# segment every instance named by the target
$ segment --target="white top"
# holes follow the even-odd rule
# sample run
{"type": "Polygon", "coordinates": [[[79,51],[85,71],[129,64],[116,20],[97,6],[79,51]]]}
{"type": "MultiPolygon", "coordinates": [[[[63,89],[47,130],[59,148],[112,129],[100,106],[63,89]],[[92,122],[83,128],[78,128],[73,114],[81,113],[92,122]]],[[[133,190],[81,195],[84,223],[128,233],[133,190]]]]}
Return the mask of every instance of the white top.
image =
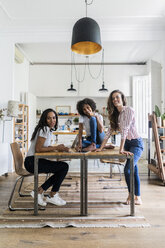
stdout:
{"type": "MultiPolygon", "coordinates": [[[[134,111],[131,107],[127,106],[123,106],[123,108],[119,115],[118,120],[119,129],[121,134],[121,139],[126,139],[130,140],[140,138],[140,137],[137,132],[135,121],[135,115],[134,111]]],[[[111,128],[110,126],[106,134],[106,138],[107,140],[110,136],[112,132],[111,128]]]]}
{"type": "Polygon", "coordinates": [[[34,156],[35,152],[35,148],[38,136],[41,137],[45,138],[46,139],[44,143],[44,147],[47,147],[51,145],[52,135],[53,135],[48,126],[45,126],[44,128],[44,132],[42,129],[38,131],[35,137],[31,142],[31,144],[26,156],[26,157],[33,156],[34,156]]]}
{"type": "MultiPolygon", "coordinates": [[[[79,123],[82,123],[84,126],[86,133],[87,138],[89,136],[91,136],[90,125],[90,118],[89,118],[86,116],[82,116],[80,115],[79,119],[79,123]]],[[[100,121],[103,123],[103,119],[102,115],[101,115],[97,113],[94,115],[97,115],[100,121]]]]}

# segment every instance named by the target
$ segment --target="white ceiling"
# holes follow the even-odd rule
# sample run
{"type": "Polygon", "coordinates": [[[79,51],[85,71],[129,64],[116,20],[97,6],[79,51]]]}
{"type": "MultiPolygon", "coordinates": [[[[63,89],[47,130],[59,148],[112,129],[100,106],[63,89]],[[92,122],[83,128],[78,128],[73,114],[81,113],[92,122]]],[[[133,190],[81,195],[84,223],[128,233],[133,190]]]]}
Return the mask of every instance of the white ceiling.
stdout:
{"type": "MultiPolygon", "coordinates": [[[[88,6],[88,16],[96,20],[99,24],[101,30],[102,42],[105,52],[105,62],[144,62],[159,53],[161,45],[160,39],[156,40],[155,35],[149,39],[146,39],[145,32],[152,31],[165,31],[165,0],[93,0],[92,4],[88,6]],[[138,32],[142,29],[144,36],[144,40],[142,36],[138,37],[136,31],[138,32]],[[118,38],[112,39],[112,33],[118,34],[118,38]],[[133,33],[131,37],[131,32],[133,33]]],[[[48,30],[52,29],[59,32],[67,33],[68,36],[61,41],[48,42],[20,43],[19,45],[27,56],[31,62],[70,62],[71,53],[70,52],[71,34],[74,23],[79,19],[85,16],[85,0],[21,0],[0,0],[0,31],[5,30],[13,31],[16,30],[40,30],[48,30]]],[[[90,59],[99,63],[101,54],[97,54],[90,59]]],[[[88,0],[89,4],[92,0],[88,0]]],[[[51,35],[50,31],[47,35],[51,35]]],[[[79,60],[84,58],[79,57],[79,60]]]]}
{"type": "MultiPolygon", "coordinates": [[[[104,42],[104,62],[111,63],[141,63],[145,62],[152,57],[158,52],[161,44],[157,41],[116,41],[112,42],[104,42]]],[[[35,43],[31,44],[19,44],[19,46],[27,55],[27,56],[32,63],[38,63],[36,62],[43,63],[69,63],[71,60],[70,43],[61,43],[63,44],[57,43],[39,43],[41,44],[35,43]]],[[[101,62],[101,52],[90,57],[90,62],[101,62]]],[[[84,56],[80,55],[75,55],[78,62],[85,62],[84,56]]]]}

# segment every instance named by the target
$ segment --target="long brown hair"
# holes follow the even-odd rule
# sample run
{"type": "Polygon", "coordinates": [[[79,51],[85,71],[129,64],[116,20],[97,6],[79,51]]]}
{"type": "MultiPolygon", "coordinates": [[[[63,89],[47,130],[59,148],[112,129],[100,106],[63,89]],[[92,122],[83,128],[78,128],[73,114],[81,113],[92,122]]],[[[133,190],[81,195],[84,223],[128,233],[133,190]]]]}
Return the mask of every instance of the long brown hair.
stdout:
{"type": "Polygon", "coordinates": [[[115,131],[119,130],[118,121],[118,119],[119,113],[117,109],[114,105],[112,99],[112,95],[115,93],[119,93],[121,96],[123,104],[123,106],[126,106],[126,99],[123,93],[119,90],[115,90],[111,92],[107,102],[108,118],[109,116],[110,125],[113,131],[115,131]]]}

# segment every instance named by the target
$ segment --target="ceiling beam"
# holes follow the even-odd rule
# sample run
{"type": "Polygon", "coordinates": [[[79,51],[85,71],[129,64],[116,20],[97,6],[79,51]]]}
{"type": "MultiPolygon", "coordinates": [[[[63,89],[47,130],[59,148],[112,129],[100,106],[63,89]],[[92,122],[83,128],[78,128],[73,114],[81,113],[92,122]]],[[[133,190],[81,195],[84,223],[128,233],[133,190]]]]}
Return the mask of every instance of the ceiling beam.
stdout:
{"type": "Polygon", "coordinates": [[[85,63],[84,62],[78,63],[62,62],[31,62],[30,65],[83,65],[87,64],[92,65],[102,65],[100,64],[107,65],[146,65],[147,62],[107,62],[101,63],[101,62],[85,63]]]}

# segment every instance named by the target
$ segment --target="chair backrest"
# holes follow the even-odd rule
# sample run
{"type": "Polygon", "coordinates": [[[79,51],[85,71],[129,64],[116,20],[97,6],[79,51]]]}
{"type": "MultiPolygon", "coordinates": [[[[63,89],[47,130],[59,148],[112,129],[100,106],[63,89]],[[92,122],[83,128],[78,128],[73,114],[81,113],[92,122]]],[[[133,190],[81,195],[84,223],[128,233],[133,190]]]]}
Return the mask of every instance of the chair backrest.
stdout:
{"type": "Polygon", "coordinates": [[[14,161],[15,171],[18,175],[23,174],[21,173],[24,168],[23,167],[23,157],[19,146],[18,143],[15,142],[10,144],[13,156],[14,161]]]}

